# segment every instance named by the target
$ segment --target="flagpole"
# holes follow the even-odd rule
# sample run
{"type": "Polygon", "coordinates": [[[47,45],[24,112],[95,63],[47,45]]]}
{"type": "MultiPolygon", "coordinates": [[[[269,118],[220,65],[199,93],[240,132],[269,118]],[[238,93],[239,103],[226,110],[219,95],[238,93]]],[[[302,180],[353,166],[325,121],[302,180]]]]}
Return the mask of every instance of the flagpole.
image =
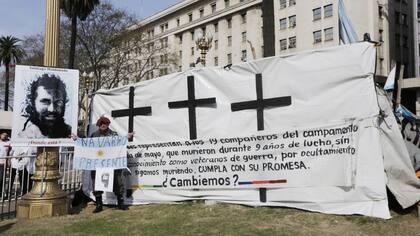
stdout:
{"type": "Polygon", "coordinates": [[[394,110],[401,104],[401,92],[403,84],[404,65],[401,65],[400,68],[399,72],[399,76],[396,85],[397,83],[397,87],[396,100],[394,110]]]}

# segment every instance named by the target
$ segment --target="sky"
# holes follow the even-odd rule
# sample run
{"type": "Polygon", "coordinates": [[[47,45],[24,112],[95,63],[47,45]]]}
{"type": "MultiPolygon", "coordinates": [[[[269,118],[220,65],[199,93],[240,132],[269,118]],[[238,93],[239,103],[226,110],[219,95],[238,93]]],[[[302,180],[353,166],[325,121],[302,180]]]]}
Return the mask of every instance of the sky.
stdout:
{"type": "MultiPolygon", "coordinates": [[[[45,4],[46,0],[0,0],[0,36],[11,35],[20,38],[22,38],[27,35],[32,35],[40,32],[44,32],[45,28],[45,4]]],[[[107,0],[117,8],[124,9],[133,14],[139,19],[144,18],[162,10],[182,0],[107,0]]]]}

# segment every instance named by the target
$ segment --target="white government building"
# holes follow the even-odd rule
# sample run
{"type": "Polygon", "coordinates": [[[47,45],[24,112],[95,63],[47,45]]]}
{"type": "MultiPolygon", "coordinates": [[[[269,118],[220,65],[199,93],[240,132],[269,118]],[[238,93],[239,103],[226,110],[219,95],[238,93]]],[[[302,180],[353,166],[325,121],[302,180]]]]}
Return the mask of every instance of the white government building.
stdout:
{"type": "MultiPolygon", "coordinates": [[[[184,0],[139,22],[128,30],[132,32],[144,32],[150,40],[163,42],[177,59],[175,63],[169,63],[163,68],[157,69],[147,74],[146,79],[152,78],[176,71],[186,71],[195,64],[200,56],[200,51],[196,48],[195,40],[201,29],[213,36],[212,46],[206,54],[206,66],[223,66],[233,63],[239,63],[268,56],[283,55],[306,50],[335,46],[340,44],[339,31],[338,0],[184,0]]],[[[358,35],[359,40],[363,40],[365,32],[369,34],[372,41],[376,41],[382,43],[378,48],[377,73],[378,79],[383,81],[395,63],[405,64],[404,77],[413,77],[419,73],[415,57],[414,27],[417,22],[414,5],[418,1],[408,0],[344,0],[346,11],[358,35]]],[[[415,101],[417,96],[414,90],[406,99],[415,101]]]]}

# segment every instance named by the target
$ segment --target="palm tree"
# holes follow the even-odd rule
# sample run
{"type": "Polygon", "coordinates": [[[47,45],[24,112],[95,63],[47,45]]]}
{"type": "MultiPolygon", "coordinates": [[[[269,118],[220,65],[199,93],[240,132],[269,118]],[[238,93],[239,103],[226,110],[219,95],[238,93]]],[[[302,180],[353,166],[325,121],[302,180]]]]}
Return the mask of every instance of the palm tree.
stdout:
{"type": "Polygon", "coordinates": [[[19,63],[20,59],[25,55],[24,50],[18,44],[21,40],[12,36],[2,36],[0,39],[0,65],[4,64],[6,69],[5,74],[5,106],[4,108],[6,112],[8,110],[9,94],[9,77],[10,75],[9,70],[11,63],[19,63]]]}
{"type": "Polygon", "coordinates": [[[95,6],[101,2],[98,0],[60,0],[60,7],[64,12],[67,17],[71,20],[71,40],[70,45],[69,62],[68,66],[70,69],[74,68],[75,50],[76,45],[77,27],[77,21],[78,17],[81,21],[84,21],[90,13],[94,10],[95,6]]]}

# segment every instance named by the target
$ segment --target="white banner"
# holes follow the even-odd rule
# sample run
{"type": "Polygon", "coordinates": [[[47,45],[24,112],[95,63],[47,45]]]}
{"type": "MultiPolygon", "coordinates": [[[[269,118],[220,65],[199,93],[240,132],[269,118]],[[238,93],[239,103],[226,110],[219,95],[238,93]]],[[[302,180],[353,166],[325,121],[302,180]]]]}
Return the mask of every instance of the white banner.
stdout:
{"type": "Polygon", "coordinates": [[[99,168],[121,169],[127,167],[127,137],[119,136],[104,136],[106,137],[84,138],[80,138],[76,140],[74,150],[74,162],[73,160],[74,169],[91,170],[95,170],[99,168]]]}
{"type": "Polygon", "coordinates": [[[366,42],[299,53],[285,57],[274,57],[238,64],[231,67],[200,68],[110,90],[99,91],[93,99],[92,122],[102,115],[111,118],[111,129],[125,134],[132,126],[136,134],[128,150],[131,156],[128,160],[132,175],[126,186],[135,190],[129,203],[136,204],[152,202],[168,202],[197,199],[209,199],[217,201],[254,205],[286,206],[337,214],[361,214],[389,218],[382,149],[378,124],[379,107],[374,85],[374,78],[376,51],[374,45],[366,42]],[[310,131],[348,127],[354,121],[353,131],[342,135],[314,136],[303,136],[310,131]],[[255,140],[226,143],[221,141],[242,137],[272,137],[277,136],[275,140],[255,140]],[[144,146],[168,142],[181,143],[176,146],[144,146]],[[217,178],[218,186],[208,186],[209,178],[217,178]],[[265,199],[259,190],[262,186],[267,188],[265,199]],[[196,186],[192,177],[196,179],[207,180],[196,186]],[[333,154],[319,156],[326,149],[333,154]],[[266,150],[257,150],[257,145],[266,146],[266,150]],[[215,166],[209,164],[210,160],[216,161],[215,166]],[[290,138],[282,137],[288,131],[290,138]],[[289,147],[294,142],[300,145],[289,147]],[[252,171],[257,165],[259,171],[252,171]],[[196,145],[187,145],[186,140],[191,143],[196,145]],[[181,173],[188,168],[189,173],[181,173]],[[225,183],[219,182],[220,177],[225,183]]]}
{"type": "Polygon", "coordinates": [[[66,69],[16,65],[15,82],[14,105],[12,132],[12,142],[13,146],[73,146],[73,141],[70,137],[71,133],[77,133],[78,95],[78,91],[79,71],[66,69]]]}
{"type": "Polygon", "coordinates": [[[343,124],[306,129],[289,130],[275,133],[263,132],[257,133],[247,136],[215,138],[147,144],[133,144],[128,146],[128,166],[132,171],[131,188],[175,188],[180,189],[251,188],[259,188],[333,186],[351,186],[352,163],[356,162],[358,124],[351,122],[347,122],[343,124]]]}

